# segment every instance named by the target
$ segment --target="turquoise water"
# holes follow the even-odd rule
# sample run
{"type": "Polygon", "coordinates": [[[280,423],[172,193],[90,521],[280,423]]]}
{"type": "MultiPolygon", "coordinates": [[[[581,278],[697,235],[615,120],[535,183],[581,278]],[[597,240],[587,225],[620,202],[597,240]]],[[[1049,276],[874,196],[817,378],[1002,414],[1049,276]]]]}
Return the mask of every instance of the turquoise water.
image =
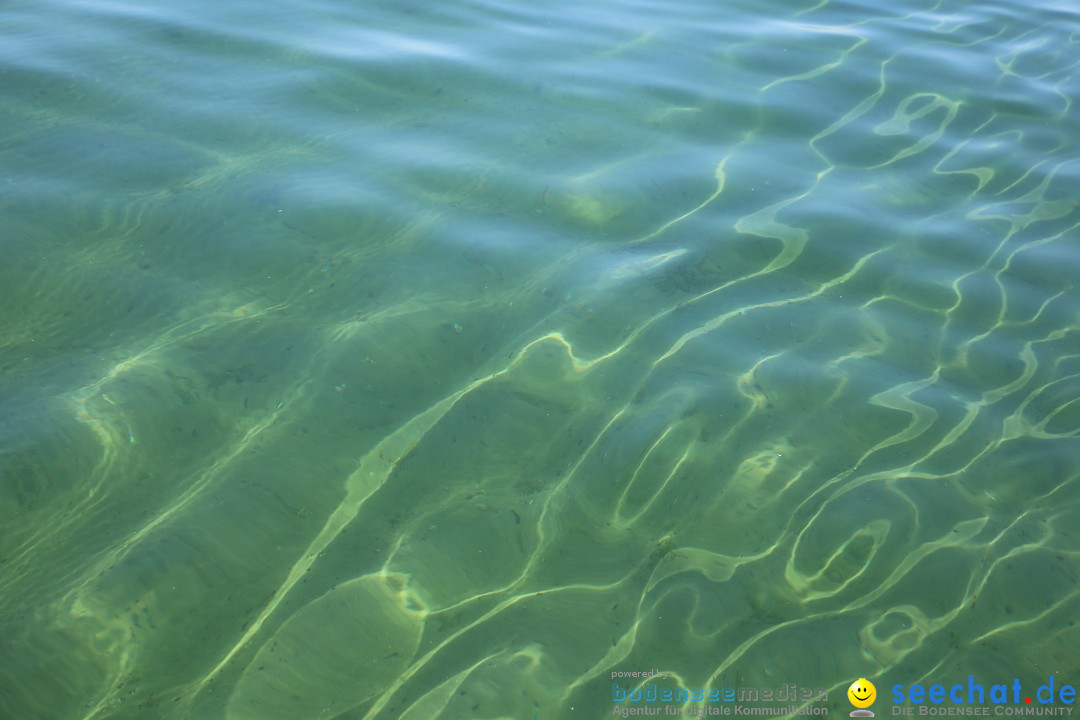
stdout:
{"type": "MultiPolygon", "coordinates": [[[[858,677],[877,684],[881,717],[894,684],[967,682],[1080,683],[1080,242],[1080,13],[1072,3],[814,2],[389,3],[15,0],[3,10],[0,75],[0,718],[194,718],[237,720],[610,717],[614,688],[821,688],[832,717],[850,712],[845,690],[858,677]],[[611,678],[651,670],[664,678],[611,678]]],[[[685,712],[723,703],[675,702],[685,712]]]]}

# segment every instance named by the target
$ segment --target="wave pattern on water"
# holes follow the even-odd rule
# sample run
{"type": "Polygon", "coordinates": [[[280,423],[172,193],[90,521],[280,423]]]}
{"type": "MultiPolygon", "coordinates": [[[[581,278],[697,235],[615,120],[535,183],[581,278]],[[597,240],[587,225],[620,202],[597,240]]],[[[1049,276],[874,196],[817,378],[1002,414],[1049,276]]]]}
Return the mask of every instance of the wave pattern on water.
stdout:
{"type": "Polygon", "coordinates": [[[537,718],[611,715],[611,672],[662,669],[669,687],[827,687],[834,713],[855,677],[886,686],[944,677],[1078,679],[1080,316],[1076,139],[1079,15],[1064,5],[978,7],[948,2],[776,4],[618,2],[538,8],[491,0],[430,8],[418,3],[136,6],[121,2],[44,3],[84,34],[75,40],[35,4],[15,3],[0,58],[3,87],[0,296],[0,686],[0,715],[24,718],[537,718]]]}

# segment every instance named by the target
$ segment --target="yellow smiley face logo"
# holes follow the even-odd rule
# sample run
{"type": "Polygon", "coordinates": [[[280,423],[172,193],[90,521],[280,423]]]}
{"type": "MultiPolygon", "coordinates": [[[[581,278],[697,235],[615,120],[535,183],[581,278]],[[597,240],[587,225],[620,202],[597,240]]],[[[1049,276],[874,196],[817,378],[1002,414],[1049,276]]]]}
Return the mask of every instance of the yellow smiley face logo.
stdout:
{"type": "Polygon", "coordinates": [[[866,708],[873,704],[876,697],[876,688],[872,683],[864,678],[860,678],[849,687],[847,694],[850,702],[857,708],[866,708]]]}

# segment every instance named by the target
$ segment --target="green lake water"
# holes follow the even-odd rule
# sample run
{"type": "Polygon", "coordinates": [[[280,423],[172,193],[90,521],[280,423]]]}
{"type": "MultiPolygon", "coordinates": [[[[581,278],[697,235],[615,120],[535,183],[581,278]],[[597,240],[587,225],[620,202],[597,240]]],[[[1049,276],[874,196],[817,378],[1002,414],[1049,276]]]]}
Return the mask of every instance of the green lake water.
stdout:
{"type": "MultiPolygon", "coordinates": [[[[462,2],[11,0],[0,15],[0,719],[366,720],[604,718],[629,705],[617,692],[790,686],[827,690],[828,700],[792,705],[847,717],[847,687],[859,677],[877,684],[876,716],[891,716],[893,685],[968,683],[1080,685],[1080,112],[1080,10],[1073,2],[602,0],[598,2],[462,2]]],[[[635,705],[704,713],[725,703],[691,699],[635,705]]]]}

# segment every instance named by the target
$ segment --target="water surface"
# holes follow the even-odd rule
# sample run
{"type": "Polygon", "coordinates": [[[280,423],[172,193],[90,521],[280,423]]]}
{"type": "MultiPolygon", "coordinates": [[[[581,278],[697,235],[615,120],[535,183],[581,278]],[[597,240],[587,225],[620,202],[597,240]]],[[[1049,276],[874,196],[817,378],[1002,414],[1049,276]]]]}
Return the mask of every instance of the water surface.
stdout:
{"type": "Polygon", "coordinates": [[[0,76],[0,716],[61,719],[555,718],[611,716],[613,672],[664,670],[667,688],[800,687],[828,689],[830,715],[851,711],[844,692],[856,677],[876,683],[881,714],[891,685],[940,682],[1075,684],[1080,680],[1080,536],[1080,229],[1077,95],[1080,91],[1080,15],[1070,3],[663,2],[249,3],[16,0],[5,10],[0,76]]]}

